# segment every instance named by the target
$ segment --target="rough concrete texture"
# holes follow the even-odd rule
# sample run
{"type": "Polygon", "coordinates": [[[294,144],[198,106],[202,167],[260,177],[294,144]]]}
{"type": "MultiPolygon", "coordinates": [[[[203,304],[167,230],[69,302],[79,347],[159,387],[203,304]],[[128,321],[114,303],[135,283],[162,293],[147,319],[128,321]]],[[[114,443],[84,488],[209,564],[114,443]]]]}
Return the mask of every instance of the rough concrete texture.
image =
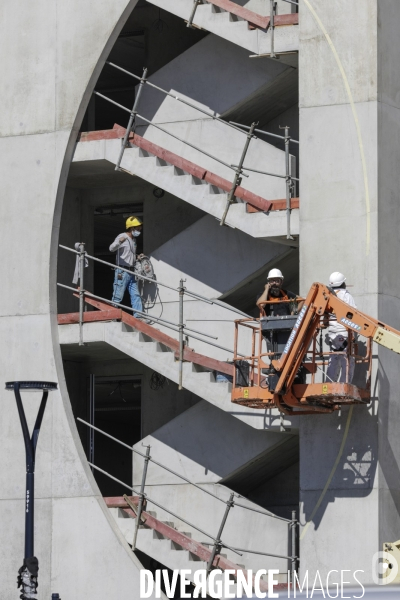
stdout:
{"type": "MultiPolygon", "coordinates": [[[[40,594],[44,599],[56,590],[62,597],[113,598],[131,595],[138,587],[140,566],[108,514],[84,457],[74,423],[63,374],[60,350],[56,339],[55,300],[56,259],[61,201],[77,128],[105,57],[135,2],[123,0],[82,3],[76,1],[56,3],[41,0],[32,6],[18,1],[7,6],[3,12],[0,40],[4,50],[0,68],[3,89],[0,122],[0,150],[3,158],[0,169],[3,198],[0,211],[2,224],[1,248],[4,258],[12,248],[11,259],[1,261],[1,279],[5,282],[0,303],[1,381],[39,379],[58,381],[61,389],[51,397],[44,421],[37,454],[37,537],[36,550],[40,563],[40,594]]],[[[1,392],[2,414],[0,455],[10,457],[2,474],[0,493],[0,528],[2,532],[0,596],[5,599],[15,597],[17,569],[21,566],[23,553],[23,509],[25,466],[21,431],[13,398],[4,388],[1,392]]],[[[32,422],[33,402],[27,409],[32,422]]]]}
{"type": "MultiPolygon", "coordinates": [[[[213,216],[220,220],[226,205],[227,193],[215,186],[200,180],[136,147],[125,150],[121,165],[127,172],[137,176],[213,216]]],[[[215,156],[218,152],[226,164],[234,164],[240,157],[245,138],[242,134],[224,125],[207,120],[187,123],[173,123],[164,127],[188,127],[188,131],[180,131],[180,135],[188,136],[193,144],[199,144],[202,149],[215,156]],[[235,142],[233,146],[232,132],[235,142]]],[[[284,210],[267,213],[246,213],[246,204],[240,202],[231,205],[226,222],[232,227],[254,237],[286,243],[286,214],[284,210]]],[[[230,181],[233,181],[234,173],[230,168],[176,140],[167,134],[148,130],[146,133],[151,141],[230,181]]],[[[74,164],[85,163],[94,166],[101,170],[106,168],[106,161],[116,164],[120,146],[119,140],[99,140],[78,143],[74,156],[74,164]]],[[[249,153],[248,165],[252,163],[261,170],[270,169],[272,173],[283,174],[285,170],[284,163],[284,152],[260,140],[255,140],[249,153]]],[[[268,200],[285,198],[286,191],[283,179],[253,173],[247,178],[243,178],[242,186],[268,200]]],[[[293,235],[298,236],[298,209],[293,209],[291,217],[291,230],[293,235]]],[[[292,174],[295,174],[295,158],[291,156],[292,174]]],[[[143,133],[139,127],[139,133],[143,133]]]]}
{"type": "MultiPolygon", "coordinates": [[[[300,137],[302,141],[300,173],[302,196],[308,199],[302,206],[300,230],[304,242],[301,247],[301,292],[305,293],[313,281],[327,281],[330,272],[338,270],[346,273],[350,290],[361,310],[397,327],[400,295],[395,258],[399,251],[399,214],[393,200],[399,185],[397,165],[399,121],[395,90],[398,77],[395,60],[400,14],[396,2],[371,0],[352,4],[342,1],[334,4],[316,0],[311,3],[323,26],[312,15],[308,2],[303,4],[300,26],[300,137]]],[[[385,350],[375,350],[373,386],[374,398],[369,408],[354,407],[342,455],[340,449],[350,413],[343,409],[341,416],[307,417],[302,420],[300,428],[302,522],[311,524],[303,529],[301,546],[302,569],[319,569],[323,575],[330,569],[362,569],[364,582],[371,582],[371,562],[373,554],[382,548],[382,542],[397,538],[400,525],[399,478],[400,451],[398,439],[391,424],[399,419],[398,389],[399,381],[398,357],[385,350]],[[338,465],[326,494],[320,497],[338,456],[338,465]]]]}
{"type": "MultiPolygon", "coordinates": [[[[207,402],[201,401],[135,445],[136,450],[143,452],[141,444],[151,445],[151,456],[156,460],[196,483],[216,483],[256,459],[260,455],[273,451],[287,440],[288,434],[272,431],[255,431],[246,424],[207,402]],[[232,447],[232,438],[236,439],[236,444],[232,447]]],[[[157,466],[152,464],[146,479],[149,485],[181,484],[182,480],[157,466]]],[[[133,456],[133,481],[135,485],[140,485],[144,459],[138,455],[133,456]]]]}
{"type": "MultiPolygon", "coordinates": [[[[118,350],[120,357],[126,355],[146,365],[174,382],[178,382],[178,364],[175,360],[172,352],[163,345],[155,342],[147,336],[134,331],[131,327],[119,322],[100,322],[84,324],[84,342],[102,357],[110,356],[108,346],[118,350]]],[[[230,384],[226,382],[216,382],[213,373],[186,361],[183,365],[183,387],[196,395],[256,429],[264,429],[272,431],[280,431],[282,425],[294,431],[298,426],[298,417],[281,418],[278,409],[269,409],[261,410],[233,404],[231,401],[230,384]]],[[[59,340],[63,350],[71,356],[79,358],[80,354],[78,345],[79,335],[79,325],[59,325],[59,340]]],[[[195,350],[201,351],[201,341],[199,346],[192,344],[195,350]]],[[[172,331],[165,329],[169,336],[172,331]]],[[[209,351],[208,355],[215,354],[209,351]]],[[[217,359],[222,357],[213,356],[217,359]]]]}
{"type": "MultiPolygon", "coordinates": [[[[261,60],[249,60],[248,51],[214,35],[208,35],[150,77],[150,82],[197,106],[217,116],[234,109],[236,105],[246,100],[264,86],[273,86],[275,81],[286,71],[291,71],[290,67],[277,61],[261,60]],[[236,67],[232,77],[232,63],[236,67]]],[[[200,117],[198,112],[183,104],[166,98],[164,94],[146,85],[142,92],[138,109],[140,114],[156,123],[189,120],[200,117]],[[176,104],[179,108],[175,109],[176,104]]]]}
{"type": "MultiPolygon", "coordinates": [[[[195,17],[193,21],[194,25],[230,41],[256,54],[265,54],[271,52],[271,37],[270,32],[260,29],[250,30],[247,22],[209,3],[198,5],[195,17]]],[[[299,45],[299,31],[297,26],[285,26],[275,28],[275,52],[297,52],[299,45]]],[[[188,21],[192,6],[185,0],[148,0],[153,4],[162,8],[188,21]]],[[[246,3],[246,8],[263,15],[269,15],[269,9],[257,2],[246,3]]],[[[291,13],[290,5],[283,9],[283,5],[288,3],[279,2],[278,14],[291,13]]],[[[245,5],[241,1],[237,4],[245,5]]]]}

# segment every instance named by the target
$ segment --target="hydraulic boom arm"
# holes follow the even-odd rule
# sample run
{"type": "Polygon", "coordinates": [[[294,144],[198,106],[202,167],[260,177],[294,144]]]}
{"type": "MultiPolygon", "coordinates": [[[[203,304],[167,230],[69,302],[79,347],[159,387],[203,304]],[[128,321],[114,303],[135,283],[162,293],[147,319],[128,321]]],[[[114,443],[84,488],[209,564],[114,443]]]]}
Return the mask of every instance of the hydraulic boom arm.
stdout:
{"type": "Polygon", "coordinates": [[[383,346],[400,354],[400,332],[389,326],[367,315],[339,299],[331,288],[319,283],[314,283],[309,292],[284,350],[279,360],[272,361],[273,367],[281,374],[276,387],[275,392],[279,394],[282,390],[290,388],[308,349],[312,338],[319,324],[321,316],[334,313],[338,322],[350,331],[371,339],[383,346]]]}

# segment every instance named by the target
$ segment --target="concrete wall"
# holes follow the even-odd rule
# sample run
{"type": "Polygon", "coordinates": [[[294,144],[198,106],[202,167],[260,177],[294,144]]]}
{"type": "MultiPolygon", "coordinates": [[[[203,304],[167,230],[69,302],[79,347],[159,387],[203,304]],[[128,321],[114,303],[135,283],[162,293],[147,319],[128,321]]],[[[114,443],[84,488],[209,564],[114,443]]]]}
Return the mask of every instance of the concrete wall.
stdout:
{"type": "MultiPolygon", "coordinates": [[[[42,0],[30,5],[17,1],[7,6],[3,12],[0,35],[3,59],[0,68],[3,91],[0,121],[0,148],[3,158],[0,168],[0,175],[3,198],[0,209],[3,226],[1,241],[2,256],[7,256],[12,247],[12,260],[2,261],[1,278],[5,283],[0,303],[1,380],[36,379],[59,381],[60,391],[53,394],[46,412],[37,452],[36,553],[40,561],[40,594],[44,599],[56,591],[63,597],[124,597],[138,589],[139,564],[112,522],[86,463],[74,423],[63,372],[56,325],[56,266],[60,216],[65,183],[76,134],[91,92],[104,60],[135,1],[70,2],[42,0]]],[[[0,452],[7,467],[2,469],[0,483],[0,528],[2,532],[0,555],[2,570],[0,593],[3,598],[14,598],[17,571],[22,562],[25,483],[25,464],[22,438],[14,398],[2,388],[1,395],[2,411],[0,452]]],[[[27,397],[27,411],[30,425],[39,401],[27,397]]]]}
{"type": "MultiPolygon", "coordinates": [[[[327,281],[330,272],[338,270],[345,273],[358,306],[365,312],[397,326],[400,290],[393,262],[399,250],[398,232],[400,217],[394,200],[398,187],[398,138],[400,123],[398,116],[396,59],[398,42],[395,32],[399,25],[400,13],[396,2],[371,0],[353,4],[343,1],[334,4],[316,0],[312,5],[321,22],[316,20],[307,5],[303,4],[300,25],[300,124],[301,154],[300,175],[303,199],[301,217],[301,292],[305,293],[313,281],[327,281]]],[[[363,581],[371,582],[371,558],[385,540],[398,538],[400,529],[399,480],[400,448],[392,427],[398,416],[398,395],[399,373],[397,356],[378,349],[373,382],[374,399],[369,407],[355,407],[350,415],[348,409],[329,417],[307,417],[301,420],[300,450],[301,454],[300,479],[303,523],[310,522],[301,539],[302,569],[320,569],[321,575],[331,569],[364,569],[363,581]],[[326,495],[322,493],[336,459],[338,464],[326,495]],[[319,510],[314,510],[322,494],[319,510]]]]}

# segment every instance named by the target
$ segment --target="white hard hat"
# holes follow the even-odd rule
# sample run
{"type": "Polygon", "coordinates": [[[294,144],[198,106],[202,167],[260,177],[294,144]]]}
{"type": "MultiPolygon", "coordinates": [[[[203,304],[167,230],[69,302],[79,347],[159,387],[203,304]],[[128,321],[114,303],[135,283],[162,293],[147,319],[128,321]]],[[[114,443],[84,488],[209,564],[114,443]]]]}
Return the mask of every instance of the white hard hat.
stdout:
{"type": "Polygon", "coordinates": [[[281,278],[283,281],[284,277],[282,273],[279,269],[274,268],[270,270],[268,274],[267,279],[274,278],[281,278]]]}
{"type": "Polygon", "coordinates": [[[329,278],[329,282],[332,287],[339,287],[346,281],[346,277],[340,272],[333,272],[330,276],[329,278]]]}

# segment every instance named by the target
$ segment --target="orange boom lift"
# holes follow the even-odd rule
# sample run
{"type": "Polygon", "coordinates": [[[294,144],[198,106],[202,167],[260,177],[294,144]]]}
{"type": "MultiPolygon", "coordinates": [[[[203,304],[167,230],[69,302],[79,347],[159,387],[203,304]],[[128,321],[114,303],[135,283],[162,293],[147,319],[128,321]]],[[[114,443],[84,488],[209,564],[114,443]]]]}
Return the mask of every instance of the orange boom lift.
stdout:
{"type": "Polygon", "coordinates": [[[298,315],[279,317],[264,316],[259,319],[242,319],[235,322],[234,374],[232,392],[232,402],[260,409],[276,407],[285,414],[300,415],[332,412],[339,409],[341,405],[358,404],[367,404],[370,399],[372,357],[372,340],[400,355],[400,332],[350,306],[338,298],[332,288],[320,283],[314,283],[311,288],[298,315]],[[334,315],[338,322],[348,330],[348,343],[344,352],[336,353],[344,355],[347,368],[347,382],[350,359],[362,367],[362,384],[357,374],[357,385],[352,383],[338,383],[327,380],[325,368],[332,353],[323,351],[322,332],[326,327],[330,315],[334,315]],[[251,331],[252,350],[250,356],[244,356],[238,353],[238,343],[244,328],[251,331]],[[358,334],[366,339],[365,349],[359,354],[358,334]],[[264,336],[270,341],[267,351],[263,352],[263,342],[264,336]]]}

